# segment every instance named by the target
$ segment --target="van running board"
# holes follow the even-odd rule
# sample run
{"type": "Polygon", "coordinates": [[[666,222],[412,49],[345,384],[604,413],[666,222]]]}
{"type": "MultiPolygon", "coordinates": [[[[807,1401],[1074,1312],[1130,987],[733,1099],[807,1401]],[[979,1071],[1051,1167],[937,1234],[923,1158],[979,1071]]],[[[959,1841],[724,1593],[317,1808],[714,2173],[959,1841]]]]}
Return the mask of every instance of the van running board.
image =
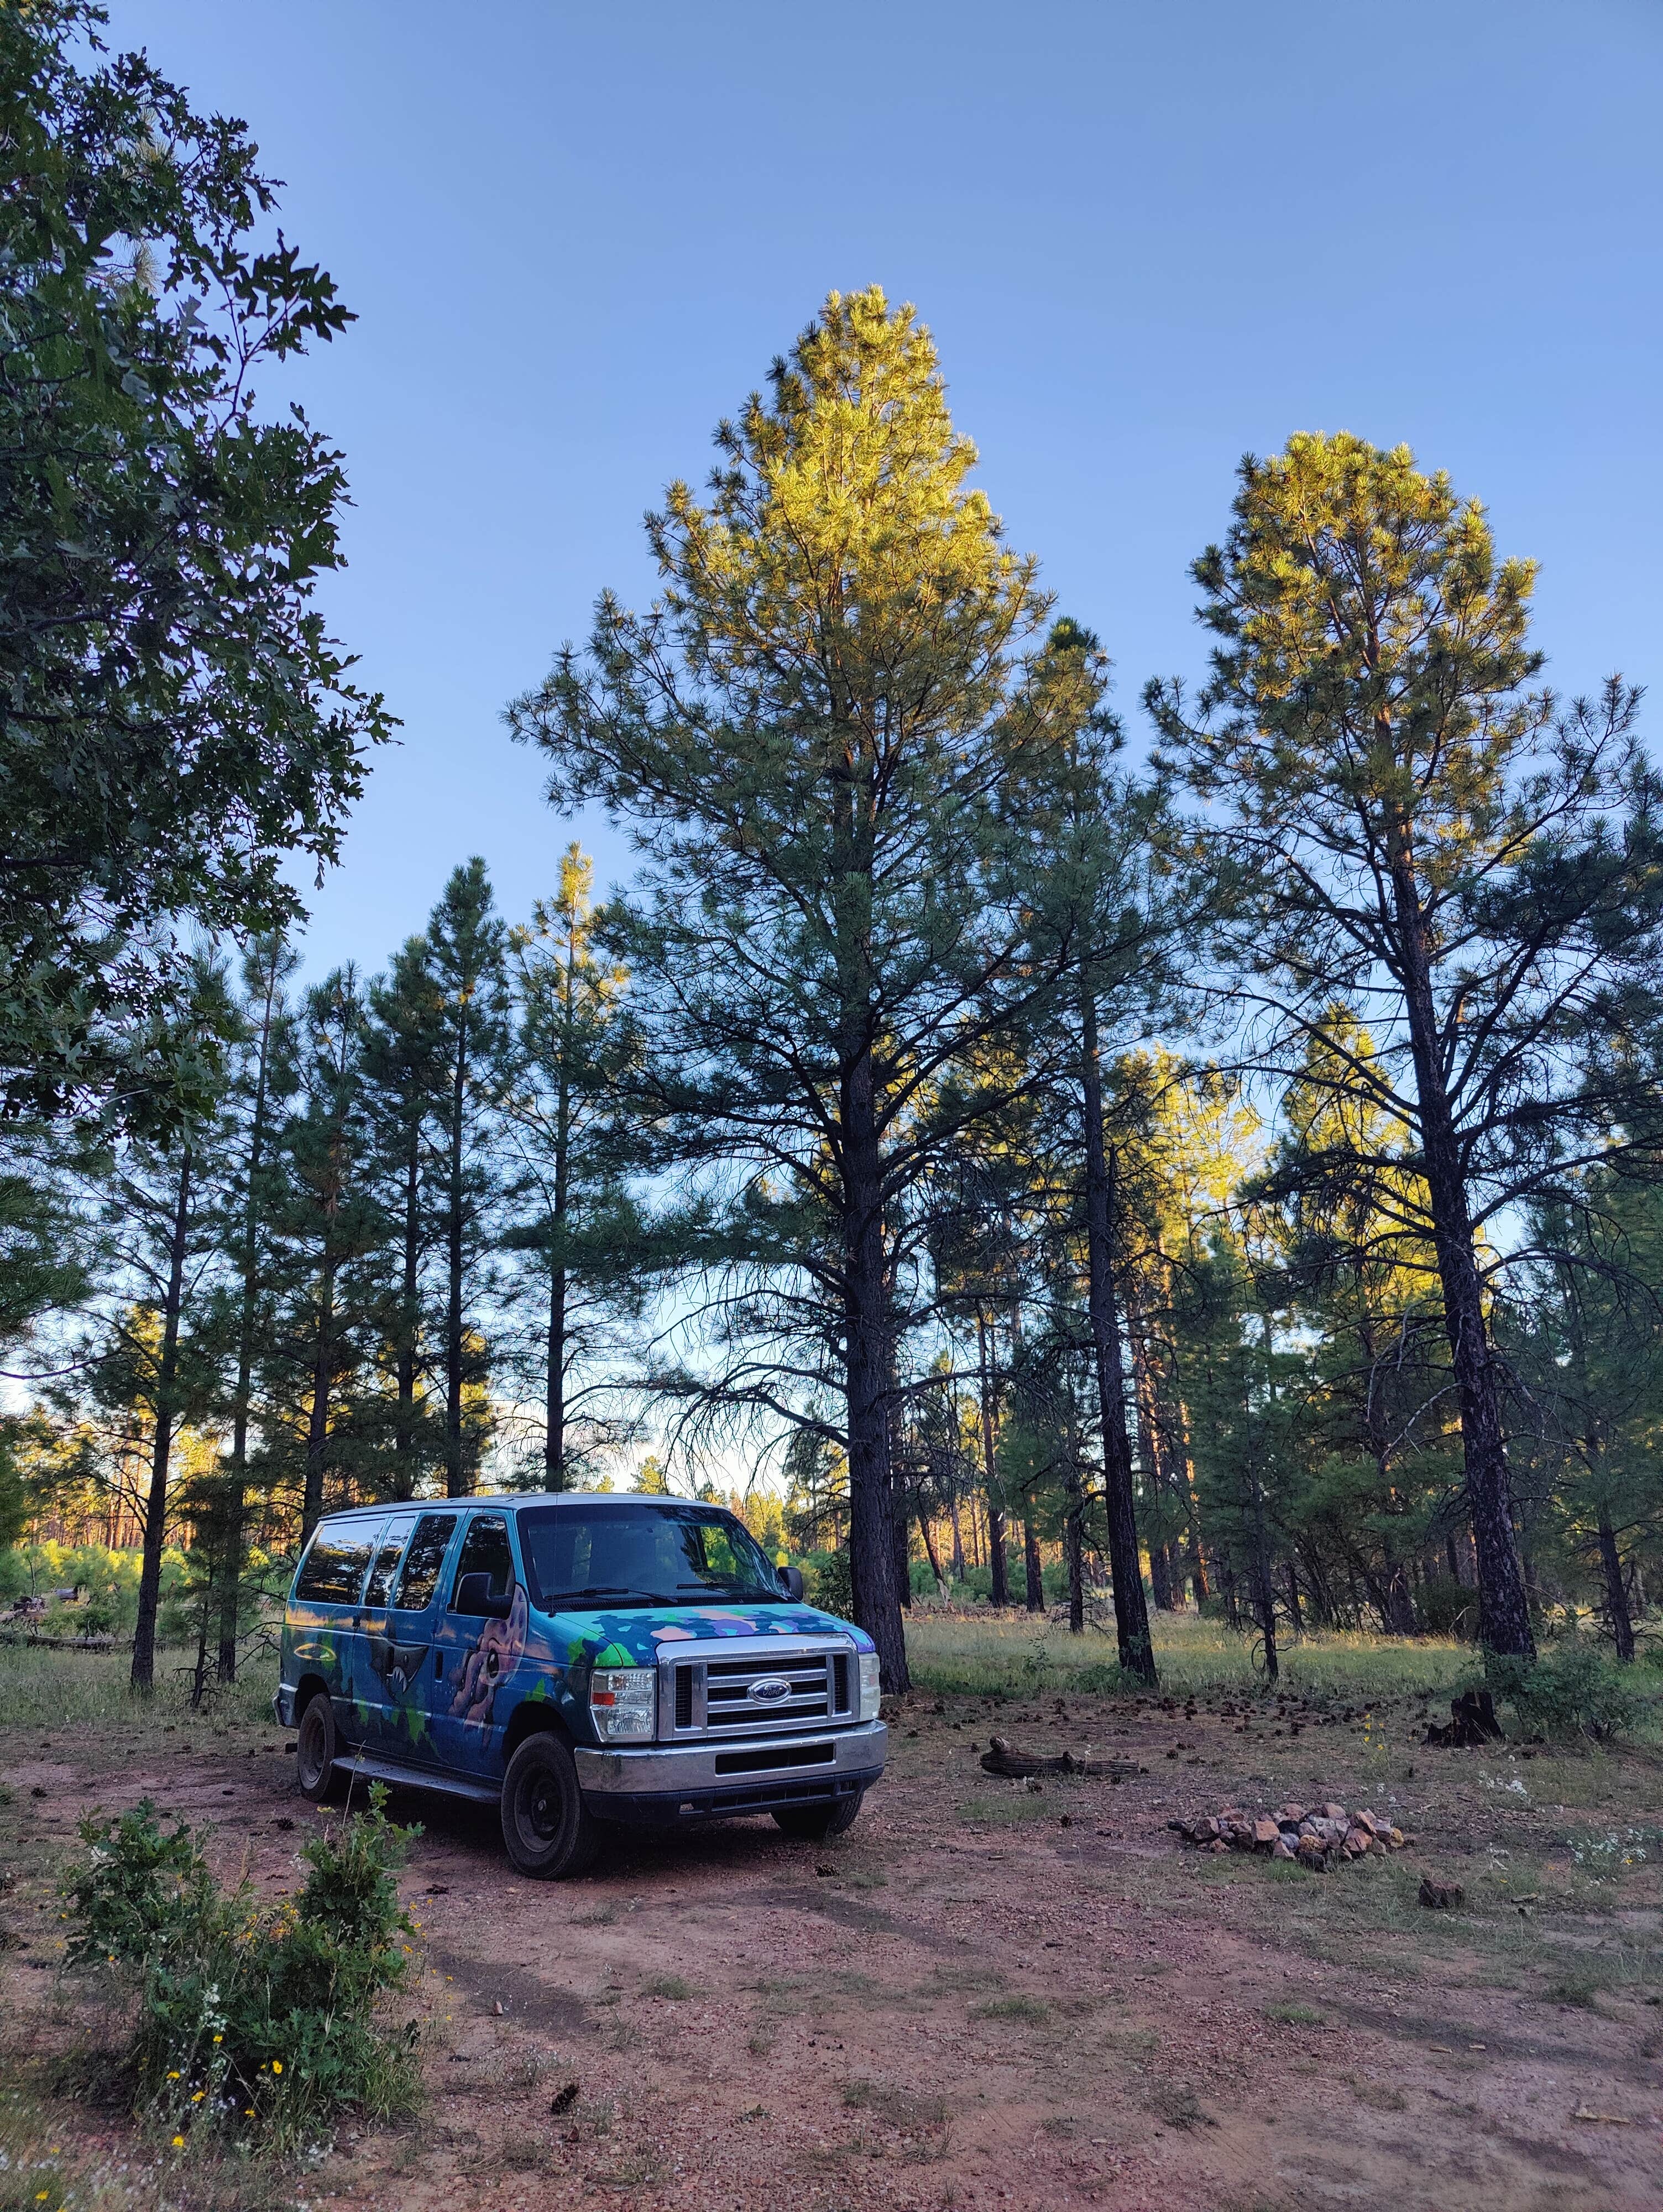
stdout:
{"type": "Polygon", "coordinates": [[[349,1757],[337,1757],[334,1764],[336,1772],[399,1787],[438,1791],[495,1806],[501,1804],[501,1789],[459,1778],[436,1771],[410,1768],[398,1762],[359,1754],[349,1757]]]}

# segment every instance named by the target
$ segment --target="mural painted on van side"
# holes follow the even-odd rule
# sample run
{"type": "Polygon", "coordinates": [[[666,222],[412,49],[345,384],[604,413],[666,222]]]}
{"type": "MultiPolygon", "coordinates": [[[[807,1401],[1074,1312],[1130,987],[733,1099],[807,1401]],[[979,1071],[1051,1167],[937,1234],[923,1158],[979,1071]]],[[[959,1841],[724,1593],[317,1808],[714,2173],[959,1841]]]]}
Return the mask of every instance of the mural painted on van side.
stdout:
{"type": "Polygon", "coordinates": [[[506,1620],[487,1620],[478,1641],[465,1654],[458,1686],[450,1705],[451,1717],[480,1726],[488,1735],[493,1725],[494,1709],[498,1690],[507,1686],[525,1652],[527,1644],[529,1613],[525,1587],[515,1586],[511,1613],[506,1620]]]}

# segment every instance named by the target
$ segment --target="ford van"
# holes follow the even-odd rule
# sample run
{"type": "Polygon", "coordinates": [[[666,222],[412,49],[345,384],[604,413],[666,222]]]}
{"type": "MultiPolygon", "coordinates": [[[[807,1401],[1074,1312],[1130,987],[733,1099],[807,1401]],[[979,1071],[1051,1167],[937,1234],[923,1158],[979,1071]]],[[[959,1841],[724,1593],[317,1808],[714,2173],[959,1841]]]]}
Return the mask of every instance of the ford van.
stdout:
{"type": "Polygon", "coordinates": [[[548,1493],[382,1505],[324,1516],[304,1549],[287,1600],[276,1712],[280,1725],[295,1730],[299,1786],[316,1802],[341,1774],[448,1792],[498,1806],[508,1858],[524,1875],[558,1880],[585,1869],[614,1822],[667,1826],[768,1813],[787,1835],[816,1839],[848,1829],[886,1759],[877,1652],[864,1632],[804,1602],[800,1573],[772,1566],[737,1517],[717,1506],[670,1498],[548,1493]]]}

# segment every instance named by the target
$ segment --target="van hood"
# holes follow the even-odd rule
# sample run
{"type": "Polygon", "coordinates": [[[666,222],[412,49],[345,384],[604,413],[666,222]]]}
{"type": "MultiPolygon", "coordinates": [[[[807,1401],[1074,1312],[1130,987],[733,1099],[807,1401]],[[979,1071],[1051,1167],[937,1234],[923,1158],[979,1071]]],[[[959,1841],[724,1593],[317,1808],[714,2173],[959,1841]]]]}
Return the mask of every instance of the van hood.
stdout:
{"type": "Polygon", "coordinates": [[[858,1651],[871,1652],[876,1647],[863,1630],[815,1607],[787,1601],[776,1604],[633,1608],[628,1610],[563,1611],[556,1616],[557,1641],[565,1640],[567,1663],[608,1667],[656,1665],[662,1651],[685,1644],[711,1644],[731,1638],[835,1633],[849,1636],[858,1651]]]}

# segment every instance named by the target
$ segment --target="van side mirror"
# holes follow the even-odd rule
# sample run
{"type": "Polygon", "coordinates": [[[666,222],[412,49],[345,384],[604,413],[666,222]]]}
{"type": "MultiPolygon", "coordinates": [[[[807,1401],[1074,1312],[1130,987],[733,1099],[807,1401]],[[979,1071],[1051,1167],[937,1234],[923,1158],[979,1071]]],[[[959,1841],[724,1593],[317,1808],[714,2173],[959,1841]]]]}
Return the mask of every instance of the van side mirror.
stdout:
{"type": "Polygon", "coordinates": [[[776,1570],[778,1580],[784,1594],[794,1601],[802,1601],[804,1595],[804,1585],[803,1575],[798,1568],[787,1565],[776,1570]]]}
{"type": "Polygon", "coordinates": [[[458,1586],[452,1610],[458,1614],[506,1620],[511,1613],[514,1593],[513,1586],[501,1594],[493,1591],[491,1577],[487,1572],[474,1572],[463,1577],[458,1586]]]}

